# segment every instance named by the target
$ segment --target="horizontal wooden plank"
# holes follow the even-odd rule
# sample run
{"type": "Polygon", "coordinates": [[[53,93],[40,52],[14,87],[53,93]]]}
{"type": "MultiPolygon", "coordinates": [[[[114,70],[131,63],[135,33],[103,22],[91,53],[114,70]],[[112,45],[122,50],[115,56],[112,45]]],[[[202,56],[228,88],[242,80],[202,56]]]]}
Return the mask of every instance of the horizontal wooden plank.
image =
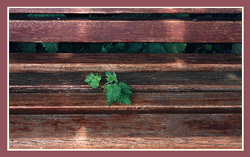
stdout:
{"type": "Polygon", "coordinates": [[[242,101],[242,92],[147,92],[143,93],[139,92],[135,92],[131,97],[132,106],[115,103],[110,108],[107,103],[104,90],[103,92],[96,93],[10,93],[9,98],[9,108],[10,114],[24,114],[45,113],[49,114],[54,113],[54,114],[63,113],[98,113],[96,114],[105,113],[111,113],[115,114],[122,113],[241,113],[242,101]]]}
{"type": "MultiPolygon", "coordinates": [[[[137,92],[241,92],[242,90],[242,86],[240,85],[130,85],[132,89],[132,91],[137,92]]],[[[10,85],[9,88],[9,92],[12,93],[69,93],[67,92],[74,93],[92,93],[97,91],[93,89],[88,85],[10,85]]]]}
{"type": "Polygon", "coordinates": [[[10,72],[16,73],[25,72],[37,72],[41,73],[52,72],[100,72],[108,71],[123,72],[134,72],[145,71],[149,72],[162,71],[168,72],[166,71],[242,71],[242,55],[228,54],[227,55],[221,54],[96,54],[75,54],[71,53],[59,54],[21,54],[11,53],[9,57],[9,68],[10,72]]]}
{"type": "Polygon", "coordinates": [[[12,149],[242,149],[242,129],[241,114],[127,114],[100,114],[98,115],[92,114],[80,115],[10,115],[9,122],[9,148],[12,149]]]}
{"type": "Polygon", "coordinates": [[[186,13],[190,14],[197,13],[227,13],[231,14],[236,13],[241,13],[243,9],[239,8],[10,8],[8,13],[48,13],[69,14],[111,14],[132,13],[137,13],[148,14],[159,13],[164,14],[164,13],[168,14],[169,13],[173,14],[186,13]]]}
{"type": "Polygon", "coordinates": [[[203,43],[238,43],[242,42],[242,21],[195,21],[173,20],[161,20],[131,21],[117,20],[119,21],[99,20],[54,20],[48,21],[30,20],[9,20],[9,41],[14,42],[170,42],[203,43]]]}
{"type": "MultiPolygon", "coordinates": [[[[204,86],[210,86],[215,88],[217,86],[222,88],[226,88],[225,84],[226,85],[237,85],[241,86],[242,82],[242,72],[238,71],[234,72],[147,72],[121,73],[117,73],[117,77],[119,81],[127,83],[131,85],[140,85],[134,87],[138,88],[145,87],[153,88],[153,86],[158,87],[156,86],[162,85],[167,88],[172,88],[179,85],[180,89],[184,84],[183,88],[187,87],[192,86],[198,85],[197,88],[204,86]]],[[[85,72],[79,73],[9,73],[9,83],[10,87],[16,88],[20,87],[27,88],[35,87],[40,88],[40,87],[51,88],[84,88],[88,88],[87,84],[84,81],[89,73],[85,72]]],[[[99,73],[102,77],[101,84],[104,84],[106,80],[104,74],[105,73],[99,73]]]]}

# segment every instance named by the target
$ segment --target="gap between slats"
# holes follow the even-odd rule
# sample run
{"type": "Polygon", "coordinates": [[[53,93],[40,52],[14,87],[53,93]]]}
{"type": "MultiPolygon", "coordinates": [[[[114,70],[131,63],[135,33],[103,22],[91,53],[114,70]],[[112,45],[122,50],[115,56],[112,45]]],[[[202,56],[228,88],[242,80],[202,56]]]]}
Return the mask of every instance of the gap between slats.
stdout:
{"type": "Polygon", "coordinates": [[[137,13],[149,14],[153,14],[157,13],[164,14],[187,14],[185,13],[192,14],[194,13],[199,14],[203,14],[207,13],[211,14],[218,13],[231,14],[235,14],[242,13],[242,9],[240,8],[10,8],[8,13],[47,13],[68,14],[116,14],[127,13],[131,14],[134,13],[139,14],[137,13]]]}

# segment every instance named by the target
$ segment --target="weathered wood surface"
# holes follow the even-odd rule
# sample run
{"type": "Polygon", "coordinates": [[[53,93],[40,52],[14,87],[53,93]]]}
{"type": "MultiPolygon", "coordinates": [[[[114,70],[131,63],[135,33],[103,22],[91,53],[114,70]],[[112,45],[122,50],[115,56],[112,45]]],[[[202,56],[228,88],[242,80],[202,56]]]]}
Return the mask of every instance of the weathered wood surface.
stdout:
{"type": "Polygon", "coordinates": [[[150,113],[241,113],[242,103],[242,92],[142,92],[134,92],[131,98],[132,104],[131,106],[114,103],[113,106],[109,107],[108,106],[104,91],[97,93],[10,93],[9,98],[9,108],[10,114],[17,114],[52,113],[56,114],[61,113],[94,113],[98,114],[103,113],[150,113]]]}
{"type": "Polygon", "coordinates": [[[242,9],[240,8],[10,8],[8,13],[49,13],[70,14],[116,14],[127,13],[131,14],[134,13],[151,14],[155,13],[166,14],[180,14],[187,13],[191,14],[196,13],[200,14],[203,13],[228,13],[226,14],[242,13],[242,9]]]}
{"type": "Polygon", "coordinates": [[[97,115],[93,114],[85,114],[83,115],[10,115],[10,134],[9,147],[12,149],[96,149],[168,149],[242,149],[242,130],[241,114],[101,114],[97,115]]]}
{"type": "Polygon", "coordinates": [[[120,20],[116,21],[102,20],[53,20],[49,21],[29,20],[9,20],[9,41],[16,42],[170,42],[201,43],[238,43],[242,42],[242,21],[195,21],[173,20],[161,20],[153,21],[149,20],[143,21],[126,21],[120,20]]]}
{"type": "Polygon", "coordinates": [[[128,54],[75,54],[71,53],[59,54],[14,54],[14,53],[10,55],[9,63],[10,62],[9,68],[10,72],[18,73],[19,72],[38,72],[42,73],[51,72],[102,72],[106,71],[127,72],[136,72],[145,71],[150,72],[163,71],[167,72],[168,71],[242,71],[242,56],[240,55],[230,54],[226,55],[220,54],[128,54]]]}
{"type": "MultiPolygon", "coordinates": [[[[122,82],[126,82],[131,85],[177,85],[175,86],[182,85],[208,85],[242,85],[242,72],[240,71],[227,72],[221,72],[151,72],[117,73],[118,80],[122,82]]],[[[10,87],[15,86],[32,87],[30,86],[39,87],[45,86],[47,87],[51,86],[52,87],[59,87],[66,88],[72,86],[72,88],[76,87],[77,88],[86,88],[87,83],[83,82],[89,73],[88,72],[66,73],[27,73],[9,73],[9,79],[10,87]]],[[[101,83],[104,84],[106,80],[106,76],[105,77],[104,73],[99,73],[102,77],[101,83]]]]}
{"type": "MultiPolygon", "coordinates": [[[[188,113],[237,113],[241,112],[242,89],[241,55],[224,55],[218,54],[214,55],[190,54],[133,54],[129,55],[125,54],[43,54],[36,55],[24,54],[10,54],[10,113],[16,114],[41,113],[172,113],[188,113]],[[117,73],[119,81],[124,81],[131,85],[134,94],[132,98],[133,105],[131,106],[116,104],[110,108],[107,105],[104,93],[98,93],[87,85],[84,81],[89,72],[98,72],[112,69],[101,69],[94,68],[104,64],[108,64],[110,68],[117,64],[118,71],[117,73]],[[73,67],[68,71],[64,69],[59,72],[43,68],[34,69],[34,67],[46,65],[51,69],[55,65],[54,69],[62,68],[65,63],[73,67]],[[75,64],[79,64],[84,66],[88,66],[88,70],[81,72],[75,70],[75,64]],[[133,65],[135,72],[119,71],[119,69],[123,69],[128,64],[133,65]],[[147,64],[147,72],[138,72],[139,65],[147,64]],[[209,71],[196,70],[199,66],[210,67],[209,71]],[[167,69],[162,69],[163,64],[172,66],[173,69],[163,72],[167,69]],[[187,72],[184,68],[178,69],[181,65],[188,66],[194,64],[187,72]],[[210,66],[219,67],[221,71],[215,71],[210,66]],[[238,71],[227,71],[227,66],[236,68],[230,69],[238,71]],[[155,72],[148,72],[153,70],[151,66],[158,67],[155,72]],[[19,65],[26,65],[25,69],[19,70],[24,67],[19,65]],[[16,65],[14,69],[12,65],[16,65]]],[[[104,73],[102,73],[102,84],[104,84],[105,78],[104,73]]]]}

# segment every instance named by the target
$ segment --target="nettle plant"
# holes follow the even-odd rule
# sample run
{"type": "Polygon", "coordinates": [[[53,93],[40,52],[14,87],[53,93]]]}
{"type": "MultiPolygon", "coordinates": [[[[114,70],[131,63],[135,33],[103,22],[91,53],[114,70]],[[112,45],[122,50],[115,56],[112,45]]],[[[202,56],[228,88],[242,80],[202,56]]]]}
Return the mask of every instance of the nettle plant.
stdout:
{"type": "MultiPolygon", "coordinates": [[[[103,85],[100,87],[98,91],[102,90],[100,89],[105,89],[106,95],[106,99],[109,106],[109,107],[115,102],[117,102],[128,105],[131,105],[131,98],[132,93],[130,85],[124,82],[119,82],[117,78],[117,76],[115,72],[106,72],[105,74],[107,78],[106,77],[107,82],[103,85]]],[[[101,78],[101,76],[100,75],[96,73],[96,74],[91,73],[86,77],[85,82],[87,83],[93,88],[98,88],[100,84],[101,78]]]]}

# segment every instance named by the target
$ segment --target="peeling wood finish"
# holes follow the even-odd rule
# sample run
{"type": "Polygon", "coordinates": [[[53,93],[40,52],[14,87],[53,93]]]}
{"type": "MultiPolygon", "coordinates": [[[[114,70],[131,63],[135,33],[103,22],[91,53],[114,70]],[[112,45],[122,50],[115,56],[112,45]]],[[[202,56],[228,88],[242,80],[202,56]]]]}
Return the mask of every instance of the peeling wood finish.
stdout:
{"type": "Polygon", "coordinates": [[[141,21],[118,21],[100,20],[96,21],[86,20],[54,20],[50,21],[26,20],[9,20],[9,40],[12,42],[169,42],[200,43],[242,43],[242,21],[191,21],[173,20],[141,21]]]}
{"type": "Polygon", "coordinates": [[[208,54],[204,55],[200,54],[128,54],[74,54],[70,53],[66,54],[20,54],[10,53],[10,63],[9,68],[10,72],[18,73],[19,72],[40,72],[44,73],[49,72],[90,72],[94,71],[99,72],[111,71],[122,72],[133,72],[148,71],[146,72],[167,71],[242,71],[242,55],[236,55],[208,54]]]}
{"type": "Polygon", "coordinates": [[[164,14],[181,14],[186,13],[191,14],[195,13],[199,14],[204,13],[212,13],[210,14],[217,13],[227,13],[229,14],[242,13],[242,9],[240,8],[10,8],[8,13],[48,13],[69,14],[116,14],[127,13],[132,14],[130,13],[149,14],[157,13],[164,14]]]}
{"type": "Polygon", "coordinates": [[[242,149],[242,131],[241,114],[124,114],[101,114],[97,115],[93,114],[87,114],[83,115],[10,115],[10,134],[9,147],[12,149],[198,149],[242,149]]]}

